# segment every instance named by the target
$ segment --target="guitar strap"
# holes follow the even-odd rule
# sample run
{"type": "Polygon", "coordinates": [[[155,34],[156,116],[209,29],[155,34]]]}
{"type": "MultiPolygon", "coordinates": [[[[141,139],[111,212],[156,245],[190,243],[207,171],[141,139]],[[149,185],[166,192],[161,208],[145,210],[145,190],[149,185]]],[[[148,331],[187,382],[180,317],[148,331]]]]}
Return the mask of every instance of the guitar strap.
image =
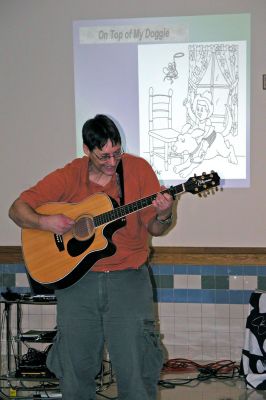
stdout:
{"type": "Polygon", "coordinates": [[[117,168],[116,177],[118,188],[119,189],[120,205],[124,205],[125,198],[124,197],[124,185],[123,168],[123,164],[121,159],[120,161],[117,168]]]}

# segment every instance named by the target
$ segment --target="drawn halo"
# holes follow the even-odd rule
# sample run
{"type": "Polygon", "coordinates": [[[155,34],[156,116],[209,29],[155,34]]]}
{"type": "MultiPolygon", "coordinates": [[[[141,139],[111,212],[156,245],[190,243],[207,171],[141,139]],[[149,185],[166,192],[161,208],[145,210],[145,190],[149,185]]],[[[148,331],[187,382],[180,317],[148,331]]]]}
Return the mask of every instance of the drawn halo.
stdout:
{"type": "Polygon", "coordinates": [[[173,57],[174,59],[183,57],[184,55],[184,53],[182,52],[179,52],[175,53],[173,57]]]}

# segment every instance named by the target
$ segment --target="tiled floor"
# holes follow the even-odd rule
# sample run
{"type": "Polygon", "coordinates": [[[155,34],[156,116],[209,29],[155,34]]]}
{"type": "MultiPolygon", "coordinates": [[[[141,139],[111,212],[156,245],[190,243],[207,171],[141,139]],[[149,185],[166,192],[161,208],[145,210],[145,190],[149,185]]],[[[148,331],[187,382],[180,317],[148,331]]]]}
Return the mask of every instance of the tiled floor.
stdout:
{"type": "MultiPolygon", "coordinates": [[[[159,391],[157,400],[266,400],[266,391],[259,391],[247,390],[244,382],[242,378],[235,378],[233,379],[218,380],[214,379],[200,382],[198,381],[194,381],[190,384],[180,385],[172,389],[170,388],[163,388],[159,387],[159,391]]],[[[108,389],[98,393],[97,400],[110,399],[117,400],[117,393],[115,384],[112,384],[108,389]]],[[[181,381],[187,379],[195,378],[199,375],[196,373],[192,373],[188,374],[167,374],[162,376],[162,379],[168,379],[181,381]]]]}
{"type": "MultiPolygon", "coordinates": [[[[213,363],[208,364],[204,363],[195,367],[196,363],[190,362],[190,370],[189,367],[179,371],[175,367],[173,371],[170,367],[178,364],[164,364],[169,367],[169,372],[163,372],[160,378],[163,383],[171,383],[172,387],[164,387],[161,385],[158,386],[158,395],[157,400],[266,400],[266,391],[258,391],[247,389],[243,378],[238,376],[238,367],[236,366],[235,377],[231,378],[232,372],[229,371],[227,375],[221,375],[222,369],[217,369],[216,375],[221,379],[215,378],[209,378],[208,373],[205,368],[209,366],[215,368],[213,363]]],[[[97,380],[98,388],[96,398],[98,400],[103,400],[107,399],[114,400],[118,400],[115,378],[112,373],[111,363],[105,362],[103,370],[103,378],[100,374],[97,380]]],[[[30,382],[24,382],[24,390],[16,392],[18,397],[12,396],[8,389],[3,391],[8,397],[2,397],[0,393],[0,399],[16,399],[31,400],[34,398],[55,398],[62,399],[60,392],[52,391],[46,386],[46,391],[37,392],[33,397],[34,392],[29,393],[25,392],[31,386],[30,382]],[[42,397],[36,397],[38,392],[42,397]]],[[[32,382],[32,386],[36,387],[36,382],[32,382]]],[[[179,361],[185,359],[179,359],[171,361],[179,361]]],[[[8,388],[7,383],[4,387],[8,388]]],[[[142,400],[137,397],[136,400],[142,400]]]]}
{"type": "MultiPolygon", "coordinates": [[[[196,380],[189,384],[179,385],[174,388],[163,388],[159,386],[159,390],[157,400],[266,400],[266,391],[261,391],[247,390],[244,382],[242,378],[236,378],[232,379],[219,380],[213,379],[200,382],[196,380]]],[[[96,398],[98,400],[103,400],[107,399],[114,400],[118,400],[115,382],[109,386],[104,386],[102,390],[97,393],[96,398]]],[[[162,379],[166,380],[167,379],[174,380],[179,383],[184,380],[198,377],[197,373],[191,373],[189,374],[171,374],[162,375],[162,379]]],[[[41,398],[61,398],[60,394],[56,396],[54,393],[42,393],[41,398]]],[[[11,399],[16,398],[20,399],[23,397],[0,397],[0,399],[11,399]]],[[[28,397],[24,394],[23,399],[31,400],[33,399],[32,394],[28,397]]]]}

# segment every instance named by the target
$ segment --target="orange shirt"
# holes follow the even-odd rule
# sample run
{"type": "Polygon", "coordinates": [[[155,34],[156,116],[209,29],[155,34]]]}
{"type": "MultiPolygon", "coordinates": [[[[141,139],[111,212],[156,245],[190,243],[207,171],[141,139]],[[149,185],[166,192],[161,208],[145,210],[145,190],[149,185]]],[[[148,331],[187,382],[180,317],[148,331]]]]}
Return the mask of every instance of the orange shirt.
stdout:
{"type": "MultiPolygon", "coordinates": [[[[75,159],[64,167],[56,170],[48,175],[31,188],[23,192],[19,197],[24,201],[28,203],[31,207],[36,208],[42,204],[50,202],[62,202],[77,203],[94,194],[103,192],[114,199],[119,203],[119,190],[115,174],[109,183],[103,187],[95,183],[89,182],[88,159],[85,155],[83,158],[75,159]]],[[[112,240],[116,247],[116,251],[114,255],[99,259],[94,265],[92,270],[101,271],[118,270],[132,268],[137,268],[147,260],[149,250],[148,241],[147,223],[155,214],[154,206],[150,206],[126,216],[126,225],[114,232],[112,240]]],[[[156,175],[147,161],[139,157],[127,154],[123,154],[123,163],[125,204],[128,204],[156,193],[160,190],[160,185],[156,175]]]]}

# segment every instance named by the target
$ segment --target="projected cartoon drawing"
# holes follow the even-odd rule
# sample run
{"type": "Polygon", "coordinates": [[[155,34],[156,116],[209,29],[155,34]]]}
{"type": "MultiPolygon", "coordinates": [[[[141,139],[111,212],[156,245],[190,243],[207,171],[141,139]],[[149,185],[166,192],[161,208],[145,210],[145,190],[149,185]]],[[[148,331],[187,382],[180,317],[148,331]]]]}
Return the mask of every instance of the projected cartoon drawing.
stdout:
{"type": "MultiPolygon", "coordinates": [[[[245,143],[246,139],[244,127],[245,123],[245,116],[239,113],[240,103],[242,110],[245,103],[240,97],[245,94],[239,82],[239,71],[241,64],[240,43],[226,43],[219,43],[170,45],[165,50],[165,55],[171,49],[180,47],[180,51],[172,52],[174,62],[168,64],[168,68],[161,68],[161,81],[157,80],[159,75],[154,64],[154,81],[152,82],[153,73],[151,69],[149,78],[145,77],[151,85],[146,91],[148,110],[148,142],[143,138],[144,154],[153,166],[160,178],[185,178],[197,170],[202,172],[204,166],[213,165],[213,169],[223,169],[225,175],[229,172],[234,175],[234,169],[238,175],[245,174],[246,150],[245,143]],[[180,54],[178,70],[175,55],[180,54]]],[[[149,54],[146,47],[147,59],[151,65],[154,47],[149,54]]],[[[163,57],[164,51],[159,53],[163,57]]]]}
{"type": "MultiPolygon", "coordinates": [[[[172,104],[173,90],[169,89],[166,95],[162,93],[154,94],[154,90],[150,86],[149,93],[149,151],[151,164],[154,165],[155,157],[160,157],[164,162],[164,167],[166,171],[171,162],[171,158],[178,158],[177,152],[174,146],[177,140],[179,133],[177,130],[172,128],[172,104]]],[[[180,156],[183,162],[183,155],[180,156]]]]}
{"type": "Polygon", "coordinates": [[[171,85],[175,81],[173,80],[178,78],[177,62],[178,58],[185,56],[183,52],[177,52],[179,53],[175,53],[173,57],[173,62],[169,62],[167,67],[164,67],[163,70],[164,75],[164,80],[166,80],[170,81],[171,85]]]}
{"type": "Polygon", "coordinates": [[[187,113],[189,116],[190,122],[185,124],[182,129],[182,133],[178,135],[176,143],[173,147],[174,150],[187,155],[182,159],[185,160],[182,165],[174,166],[174,172],[179,174],[182,177],[186,177],[206,159],[211,159],[217,156],[221,156],[228,159],[230,163],[234,164],[238,163],[234,148],[225,137],[231,132],[233,123],[232,115],[232,111],[226,104],[226,128],[221,132],[217,132],[211,120],[211,116],[213,115],[213,106],[211,93],[207,91],[195,96],[193,103],[187,99],[185,99],[184,104],[187,109],[187,113]]]}

